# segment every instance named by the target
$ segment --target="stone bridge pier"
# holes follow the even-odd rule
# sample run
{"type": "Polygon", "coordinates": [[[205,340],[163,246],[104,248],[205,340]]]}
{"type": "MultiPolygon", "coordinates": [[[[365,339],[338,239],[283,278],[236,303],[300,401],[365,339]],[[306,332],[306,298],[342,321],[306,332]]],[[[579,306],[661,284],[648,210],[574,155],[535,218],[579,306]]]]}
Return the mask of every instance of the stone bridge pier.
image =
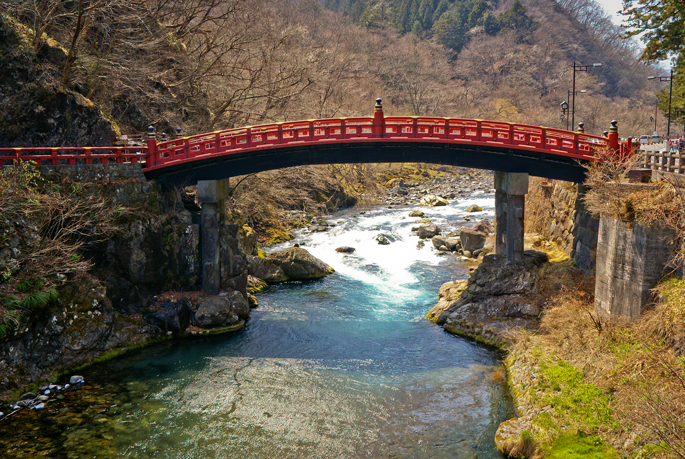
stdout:
{"type": "Polygon", "coordinates": [[[226,199],[229,187],[229,178],[218,180],[202,180],[197,182],[197,198],[202,207],[200,228],[202,289],[206,294],[215,295],[219,293],[221,284],[220,231],[221,225],[226,221],[226,199]]]}
{"type": "Polygon", "coordinates": [[[528,192],[529,178],[529,173],[515,173],[495,171],[494,175],[496,232],[495,233],[495,254],[505,254],[508,261],[518,261],[522,260],[524,248],[524,226],[525,196],[528,192]]]}

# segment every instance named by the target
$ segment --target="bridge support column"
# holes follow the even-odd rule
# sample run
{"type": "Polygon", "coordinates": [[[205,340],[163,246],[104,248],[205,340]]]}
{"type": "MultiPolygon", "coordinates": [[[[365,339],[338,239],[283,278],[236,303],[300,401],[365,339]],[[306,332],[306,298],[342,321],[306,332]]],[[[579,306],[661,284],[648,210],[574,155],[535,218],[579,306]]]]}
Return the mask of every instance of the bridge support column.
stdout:
{"type": "Polygon", "coordinates": [[[219,293],[221,284],[220,247],[220,231],[221,225],[226,219],[226,199],[228,191],[229,178],[220,180],[214,180],[198,181],[197,190],[197,199],[202,206],[201,217],[201,252],[202,274],[202,288],[205,293],[215,295],[219,293]]]}
{"type": "Polygon", "coordinates": [[[525,197],[528,191],[529,177],[528,173],[512,173],[496,171],[494,178],[496,217],[495,250],[496,254],[505,254],[508,261],[519,261],[523,258],[524,236],[524,219],[525,197]]]}

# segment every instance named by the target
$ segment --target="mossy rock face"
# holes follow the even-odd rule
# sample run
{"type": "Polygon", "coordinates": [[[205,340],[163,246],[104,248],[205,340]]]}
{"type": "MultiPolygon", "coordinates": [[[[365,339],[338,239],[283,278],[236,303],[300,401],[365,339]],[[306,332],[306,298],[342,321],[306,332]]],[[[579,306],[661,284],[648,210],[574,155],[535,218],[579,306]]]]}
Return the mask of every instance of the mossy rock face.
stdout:
{"type": "Polygon", "coordinates": [[[442,313],[453,303],[459,299],[462,293],[467,289],[468,282],[465,278],[464,280],[452,281],[443,284],[440,288],[438,294],[438,303],[430,310],[426,316],[428,319],[439,324],[444,323],[444,319],[442,322],[437,322],[442,313]]]}
{"type": "Polygon", "coordinates": [[[293,239],[296,237],[292,233],[286,230],[272,229],[268,231],[269,240],[267,244],[268,246],[288,241],[293,239]]]}
{"type": "Polygon", "coordinates": [[[248,225],[244,224],[240,229],[238,233],[239,247],[242,252],[247,255],[258,255],[259,251],[259,247],[258,238],[256,231],[248,225]]]}
{"type": "Polygon", "coordinates": [[[125,318],[114,312],[107,297],[105,288],[93,277],[83,276],[58,288],[59,297],[56,303],[33,315],[21,330],[6,341],[0,343],[0,355],[4,355],[0,370],[0,374],[12,375],[12,378],[4,377],[0,379],[0,396],[44,377],[47,367],[52,371],[62,371],[87,363],[111,350],[147,340],[160,335],[160,330],[134,318],[125,318]]]}

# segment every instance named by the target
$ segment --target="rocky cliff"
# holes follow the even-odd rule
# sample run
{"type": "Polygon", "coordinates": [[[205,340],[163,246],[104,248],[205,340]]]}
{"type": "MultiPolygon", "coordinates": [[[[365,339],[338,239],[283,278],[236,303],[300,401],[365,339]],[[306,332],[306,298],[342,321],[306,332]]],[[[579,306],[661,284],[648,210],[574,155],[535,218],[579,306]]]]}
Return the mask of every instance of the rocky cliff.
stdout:
{"type": "Polygon", "coordinates": [[[66,52],[56,41],[49,39],[43,40],[37,53],[30,44],[26,28],[18,22],[4,15],[0,15],[0,147],[31,146],[110,146],[116,138],[115,128],[92,102],[81,94],[72,90],[61,88],[60,75],[67,56],[66,52]]]}
{"type": "MultiPolygon", "coordinates": [[[[164,192],[155,184],[145,181],[138,164],[116,164],[85,167],[42,167],[43,190],[69,190],[69,196],[84,202],[103,200],[120,214],[116,221],[116,229],[106,238],[96,238],[91,234],[83,234],[81,250],[72,257],[82,257],[92,265],[88,272],[64,269],[47,278],[33,280],[41,274],[34,255],[52,241],[49,228],[57,224],[67,225],[66,218],[85,218],[58,213],[45,220],[50,211],[20,213],[13,218],[0,217],[3,236],[0,240],[0,272],[6,274],[0,284],[4,331],[0,338],[0,396],[34,381],[49,378],[52,373],[75,367],[112,350],[140,343],[168,334],[184,333],[195,321],[195,314],[203,295],[191,292],[200,290],[199,226],[194,215],[184,207],[180,191],[164,192]],[[43,304],[30,306],[29,298],[42,292],[32,293],[28,285],[52,285],[54,293],[43,304]],[[175,297],[160,293],[178,291],[175,297]]],[[[247,264],[239,246],[238,225],[225,225],[221,232],[222,255],[227,261],[222,272],[222,287],[227,291],[237,292],[246,304],[247,264]]]]}

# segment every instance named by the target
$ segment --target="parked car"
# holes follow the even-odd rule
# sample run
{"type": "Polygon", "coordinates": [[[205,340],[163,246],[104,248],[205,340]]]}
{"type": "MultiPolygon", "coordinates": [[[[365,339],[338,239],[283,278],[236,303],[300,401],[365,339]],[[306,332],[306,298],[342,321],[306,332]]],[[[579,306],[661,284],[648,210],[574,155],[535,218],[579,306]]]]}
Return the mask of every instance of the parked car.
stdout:
{"type": "Polygon", "coordinates": [[[652,135],[651,138],[651,144],[659,144],[664,142],[663,136],[659,135],[652,135]]]}
{"type": "Polygon", "coordinates": [[[648,135],[642,135],[639,140],[641,145],[645,145],[650,143],[651,137],[648,135]]]}

